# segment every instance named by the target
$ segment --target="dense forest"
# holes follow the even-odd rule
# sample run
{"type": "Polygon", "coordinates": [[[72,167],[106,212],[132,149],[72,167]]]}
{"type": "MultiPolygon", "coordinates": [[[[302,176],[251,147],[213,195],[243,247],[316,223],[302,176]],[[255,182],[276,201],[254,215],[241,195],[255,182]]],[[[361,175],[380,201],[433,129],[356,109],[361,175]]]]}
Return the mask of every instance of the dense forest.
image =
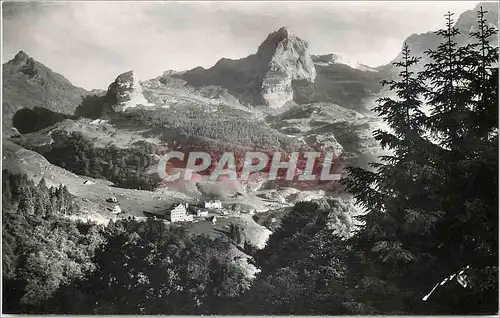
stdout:
{"type": "Polygon", "coordinates": [[[3,211],[2,233],[3,251],[2,260],[3,274],[3,312],[16,313],[141,314],[198,314],[216,310],[242,293],[249,283],[240,268],[233,264],[229,252],[229,241],[224,238],[213,240],[205,236],[191,236],[181,227],[169,227],[160,221],[151,220],[140,222],[131,219],[112,222],[105,227],[89,223],[76,222],[64,217],[76,213],[72,206],[72,198],[65,187],[47,188],[43,179],[39,184],[35,184],[24,175],[14,175],[4,171],[2,207],[3,211]]]}
{"type": "Polygon", "coordinates": [[[56,131],[51,134],[53,142],[49,147],[45,146],[39,148],[33,149],[41,154],[50,162],[76,174],[96,178],[105,179],[113,182],[117,187],[137,189],[151,190],[155,189],[159,180],[148,173],[148,169],[155,164],[155,160],[153,156],[156,150],[154,146],[147,143],[143,143],[130,148],[123,149],[112,145],[108,147],[97,147],[89,139],[79,132],[75,132],[67,133],[63,131],[56,131]]]}
{"type": "Polygon", "coordinates": [[[304,146],[303,142],[278,132],[259,121],[252,120],[247,113],[224,106],[218,106],[216,111],[195,105],[189,107],[174,107],[166,109],[157,109],[153,111],[140,109],[122,114],[115,114],[115,116],[123,116],[125,121],[134,121],[142,124],[146,124],[161,130],[166,141],[175,141],[180,144],[201,145],[211,145],[211,149],[219,149],[222,145],[228,152],[236,148],[251,149],[256,147],[269,150],[287,150],[292,151],[304,146]]]}
{"type": "Polygon", "coordinates": [[[2,176],[2,251],[3,303],[4,313],[27,312],[33,306],[48,299],[61,285],[66,284],[79,277],[94,267],[91,258],[96,247],[102,239],[96,226],[75,223],[64,216],[77,213],[72,203],[72,198],[65,186],[47,188],[43,178],[39,184],[35,184],[24,175],[13,175],[4,170],[2,176]]]}
{"type": "MultiPolygon", "coordinates": [[[[448,14],[446,27],[436,33],[444,39],[438,47],[425,53],[430,60],[419,73],[411,71],[419,61],[405,44],[402,60],[394,63],[401,71],[398,78],[384,82],[398,97],[381,99],[374,111],[385,120],[391,129],[376,131],[375,138],[392,152],[367,168],[349,167],[342,182],[366,213],[358,218],[363,222],[350,236],[340,235],[331,227],[330,217],[334,211],[315,202],[299,202],[284,218],[263,249],[255,250],[243,242],[254,263],[261,271],[254,280],[249,280],[229,256],[230,242],[225,236],[215,240],[202,236],[190,235],[181,227],[171,227],[156,221],[121,220],[104,226],[69,221],[65,216],[76,212],[70,195],[63,186],[48,189],[42,181],[36,185],[25,176],[4,172],[2,178],[3,304],[5,313],[109,314],[295,314],[299,315],[396,314],[498,314],[498,47],[492,47],[490,39],[498,32],[485,21],[482,9],[478,14],[478,28],[472,32],[470,44],[459,47],[454,40],[459,34],[453,23],[452,14],[448,14]]],[[[68,169],[96,169],[105,165],[98,161],[93,165],[94,158],[75,136],[74,159],[68,169]],[[88,165],[81,164],[84,158],[90,161],[88,165]]],[[[238,227],[232,226],[230,232],[231,239],[242,243],[238,227]]]]}
{"type": "MultiPolygon", "coordinates": [[[[293,301],[323,287],[323,294],[316,294],[318,306],[323,300],[326,310],[335,310],[340,305],[326,300],[340,289],[339,277],[345,270],[345,266],[336,254],[343,249],[343,244],[326,225],[329,211],[320,208],[314,203],[301,203],[284,219],[282,227],[272,236],[267,248],[259,251],[245,241],[244,249],[255,256],[255,262],[264,271],[253,285],[228,255],[230,241],[223,237],[213,240],[206,237],[189,235],[182,227],[167,227],[163,222],[151,220],[140,222],[131,219],[112,222],[106,227],[93,224],[70,221],[65,216],[73,213],[71,196],[64,187],[47,189],[43,180],[37,185],[23,176],[3,172],[3,290],[6,296],[2,302],[7,313],[147,314],[188,314],[245,312],[250,313],[313,313],[307,302],[287,308],[293,301]],[[300,244],[306,244],[299,250],[294,249],[300,244]],[[293,283],[295,290],[290,289],[289,283],[293,283]],[[48,209],[35,209],[37,205],[48,209]],[[291,282],[292,277],[298,278],[291,282]]],[[[241,229],[231,226],[230,235],[234,241],[241,243],[241,229]]]]}

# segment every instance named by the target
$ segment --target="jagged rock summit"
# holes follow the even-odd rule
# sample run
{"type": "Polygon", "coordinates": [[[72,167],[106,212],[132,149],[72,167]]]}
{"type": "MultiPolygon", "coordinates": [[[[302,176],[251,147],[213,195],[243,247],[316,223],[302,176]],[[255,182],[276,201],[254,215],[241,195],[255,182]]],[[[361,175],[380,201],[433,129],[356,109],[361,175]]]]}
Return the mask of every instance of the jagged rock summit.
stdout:
{"type": "Polygon", "coordinates": [[[144,96],[141,84],[135,72],[132,70],[121,74],[116,78],[114,82],[110,84],[107,92],[107,96],[113,101],[113,106],[115,110],[120,111],[124,111],[124,110],[142,105],[143,106],[154,106],[154,104],[148,102],[144,96]]]}
{"type": "Polygon", "coordinates": [[[196,68],[179,75],[190,84],[196,86],[218,85],[225,88],[242,103],[253,105],[266,105],[273,108],[279,108],[289,101],[293,100],[292,80],[301,80],[314,82],[316,75],[316,70],[308,50],[308,43],[293,35],[287,28],[283,27],[267,36],[259,47],[256,53],[238,60],[233,60],[224,58],[220,60],[211,68],[207,70],[201,67],[196,68]]]}
{"type": "Polygon", "coordinates": [[[284,27],[272,33],[271,33],[263,43],[259,47],[257,54],[257,60],[262,61],[267,67],[266,72],[273,71],[280,71],[286,73],[295,79],[306,79],[314,82],[316,73],[312,59],[308,51],[308,43],[299,38],[284,27]]]}
{"type": "Polygon", "coordinates": [[[34,64],[34,59],[32,58],[22,50],[20,50],[14,57],[11,61],[11,62],[17,66],[20,71],[23,67],[29,67],[33,68],[35,63],[34,64]]]}
{"type": "Polygon", "coordinates": [[[264,42],[259,47],[257,54],[257,63],[264,66],[262,74],[262,81],[260,89],[264,103],[273,108],[277,108],[282,106],[287,102],[293,100],[292,80],[299,79],[304,79],[310,82],[314,82],[316,75],[316,70],[308,50],[308,43],[293,35],[287,28],[283,27],[277,31],[270,34],[264,42]]]}

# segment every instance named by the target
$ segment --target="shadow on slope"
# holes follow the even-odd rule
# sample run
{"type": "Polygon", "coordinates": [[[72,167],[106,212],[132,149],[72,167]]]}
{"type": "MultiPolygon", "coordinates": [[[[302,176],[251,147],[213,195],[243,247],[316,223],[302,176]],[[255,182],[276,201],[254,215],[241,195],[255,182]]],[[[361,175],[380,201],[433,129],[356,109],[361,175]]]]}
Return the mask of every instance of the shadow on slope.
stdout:
{"type": "Polygon", "coordinates": [[[342,64],[316,65],[317,76],[314,84],[303,80],[293,80],[292,85],[294,92],[294,101],[299,104],[303,104],[323,102],[333,103],[351,109],[361,112],[365,112],[365,101],[372,96],[381,90],[380,82],[383,78],[383,74],[378,72],[361,71],[342,64]]]}
{"type": "Polygon", "coordinates": [[[32,109],[24,108],[16,112],[13,117],[12,121],[13,125],[20,133],[24,134],[38,131],[45,128],[62,121],[66,119],[75,119],[75,116],[65,114],[49,110],[43,107],[35,107],[32,109]]]}

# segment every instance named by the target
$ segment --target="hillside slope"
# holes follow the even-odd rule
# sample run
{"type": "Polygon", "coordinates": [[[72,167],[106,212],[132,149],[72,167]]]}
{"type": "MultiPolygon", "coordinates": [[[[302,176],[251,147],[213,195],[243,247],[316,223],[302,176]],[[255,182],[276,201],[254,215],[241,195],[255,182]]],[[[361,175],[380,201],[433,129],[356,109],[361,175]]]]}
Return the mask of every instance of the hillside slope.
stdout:
{"type": "Polygon", "coordinates": [[[54,72],[49,68],[35,60],[22,51],[19,51],[13,59],[3,64],[2,69],[3,79],[2,98],[3,106],[2,113],[3,117],[2,130],[5,133],[10,133],[10,129],[13,127],[12,120],[15,114],[23,108],[32,109],[36,107],[41,107],[53,112],[70,115],[74,114],[76,107],[82,102],[82,97],[88,93],[85,89],[74,86],[63,76],[54,72]]]}

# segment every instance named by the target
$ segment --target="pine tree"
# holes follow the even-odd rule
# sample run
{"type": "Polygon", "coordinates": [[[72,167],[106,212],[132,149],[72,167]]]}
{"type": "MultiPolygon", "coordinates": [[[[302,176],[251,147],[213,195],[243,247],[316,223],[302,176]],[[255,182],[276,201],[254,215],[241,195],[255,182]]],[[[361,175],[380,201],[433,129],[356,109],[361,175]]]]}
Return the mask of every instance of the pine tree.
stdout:
{"type": "Polygon", "coordinates": [[[358,234],[350,241],[356,254],[353,259],[357,265],[353,270],[356,281],[362,281],[364,286],[357,297],[375,311],[394,314],[404,312],[408,301],[416,297],[411,290],[402,289],[398,286],[404,279],[403,275],[419,257],[414,251],[418,249],[423,235],[431,231],[433,221],[437,220],[439,213],[430,218],[425,216],[429,211],[432,200],[425,187],[428,181],[434,178],[435,171],[429,168],[429,158],[434,157],[435,148],[423,135],[423,125],[426,118],[423,112],[420,97],[425,90],[422,81],[411,71],[419,59],[411,56],[409,47],[405,44],[401,61],[393,64],[401,69],[398,80],[382,81],[382,85],[388,85],[391,90],[396,92],[397,99],[385,98],[378,99],[379,105],[373,110],[386,121],[390,131],[375,130],[374,136],[384,148],[388,148],[391,154],[381,157],[381,162],[372,164],[370,170],[354,167],[347,168],[348,176],[343,182],[356,199],[368,212],[361,218],[364,223],[358,234]],[[428,202],[428,206],[422,206],[422,202],[428,202]]]}
{"type": "Polygon", "coordinates": [[[497,116],[498,71],[490,69],[498,56],[497,48],[491,47],[489,39],[495,32],[484,22],[484,11],[479,11],[479,30],[472,35],[478,42],[459,48],[454,38],[460,33],[453,25],[452,14],[448,12],[446,28],[437,32],[444,39],[437,49],[425,52],[431,60],[417,77],[407,70],[416,63],[405,46],[402,62],[396,64],[401,70],[400,79],[384,83],[397,93],[398,99],[384,98],[375,110],[389,125],[390,131],[376,131],[375,136],[382,146],[391,149],[391,155],[382,157],[381,162],[372,165],[372,169],[348,168],[348,177],[342,181],[367,212],[362,218],[364,224],[352,240],[355,265],[352,269],[359,301],[381,313],[496,313],[495,284],[485,284],[494,280],[497,270],[498,231],[497,204],[497,134],[494,129],[497,116]],[[471,269],[467,274],[473,282],[471,290],[465,290],[458,284],[452,285],[442,293],[424,303],[421,298],[439,281],[469,264],[471,269]],[[423,96],[430,115],[425,115],[420,100],[423,96]]]}
{"type": "Polygon", "coordinates": [[[493,66],[498,60],[498,48],[491,45],[491,38],[497,31],[488,25],[484,18],[482,7],[478,13],[478,30],[471,33],[474,43],[463,47],[455,47],[453,37],[459,33],[452,26],[451,13],[447,17],[447,29],[439,32],[446,39],[445,44],[428,53],[434,62],[428,64],[422,76],[432,83],[426,95],[432,115],[428,118],[427,127],[438,137],[437,144],[448,151],[439,161],[445,176],[438,189],[441,194],[440,208],[446,212],[446,217],[441,224],[436,239],[441,243],[441,251],[435,254],[441,265],[442,274],[454,271],[467,265],[471,265],[470,280],[475,281],[467,295],[469,301],[465,302],[461,298],[453,299],[452,291],[440,299],[441,312],[452,310],[464,313],[489,313],[497,310],[497,300],[492,299],[485,290],[495,293],[495,288],[483,288],[484,279],[477,279],[483,271],[493,272],[497,271],[498,231],[498,214],[497,210],[498,198],[497,166],[498,154],[497,134],[498,102],[498,69],[494,70],[493,66]]]}

